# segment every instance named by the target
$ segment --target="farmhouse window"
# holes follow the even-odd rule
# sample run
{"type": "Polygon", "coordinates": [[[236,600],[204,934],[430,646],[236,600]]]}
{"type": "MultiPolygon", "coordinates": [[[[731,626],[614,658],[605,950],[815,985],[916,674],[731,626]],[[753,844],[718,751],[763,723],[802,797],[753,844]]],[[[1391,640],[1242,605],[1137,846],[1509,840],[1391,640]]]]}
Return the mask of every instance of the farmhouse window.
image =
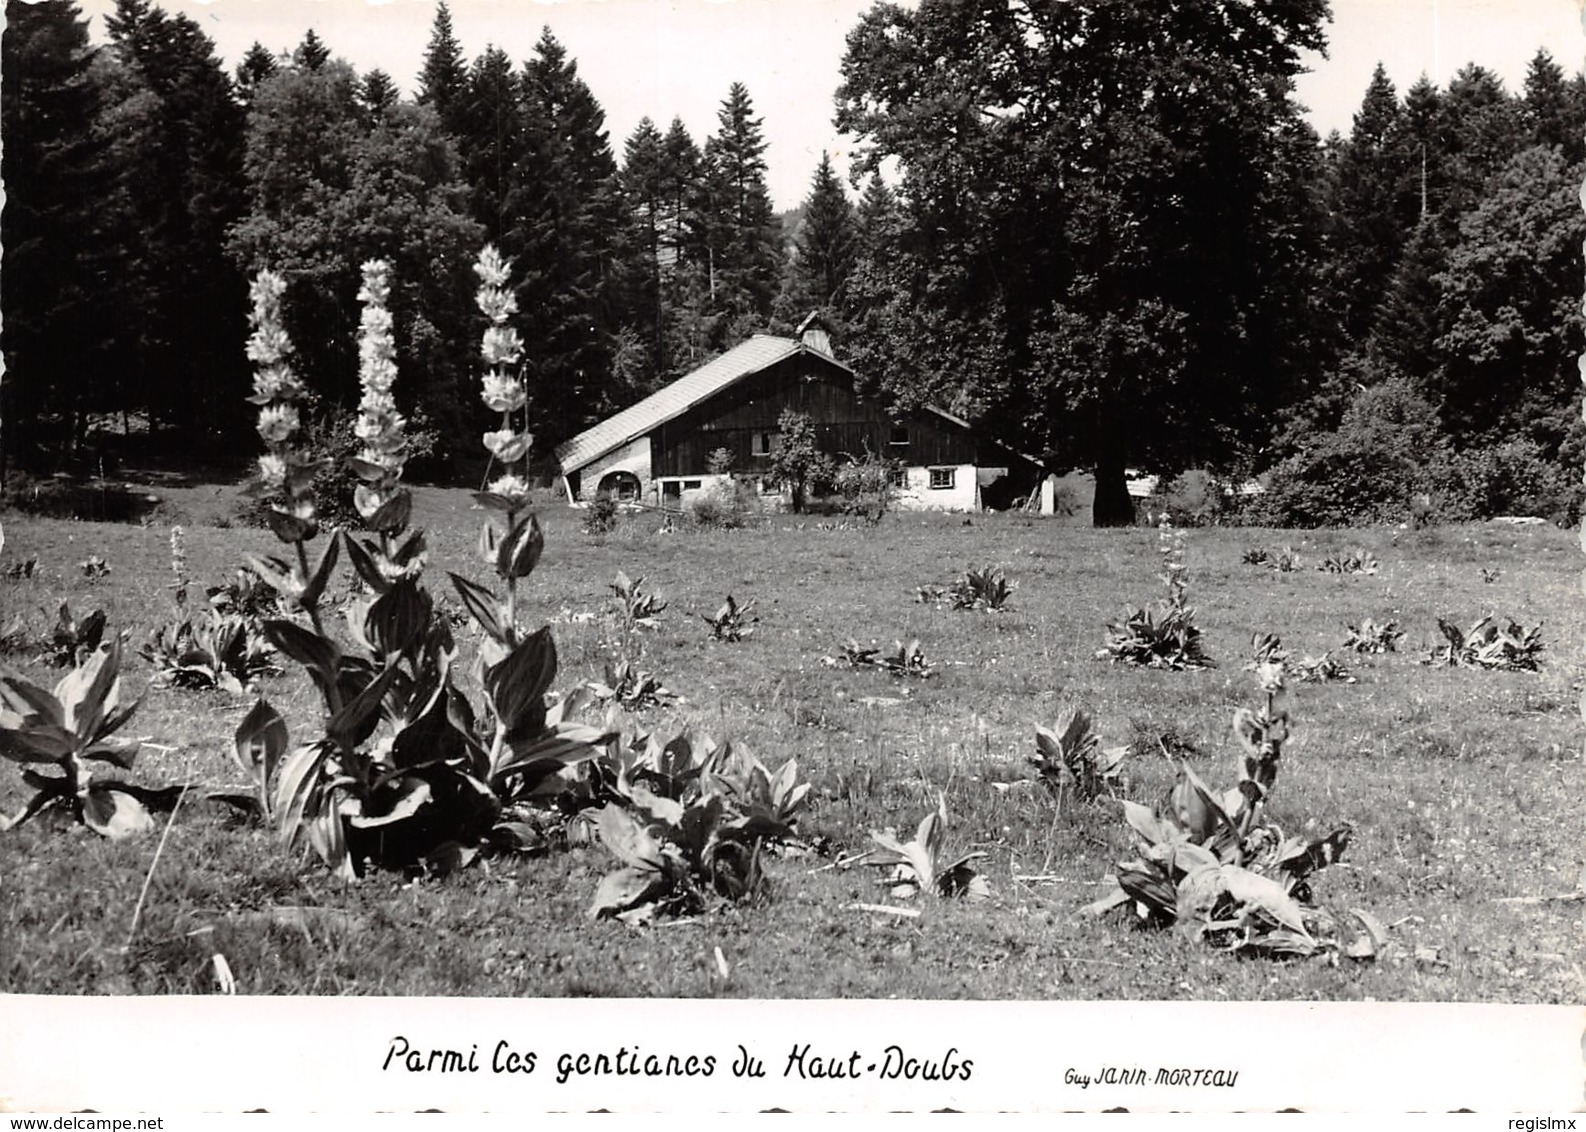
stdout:
{"type": "Polygon", "coordinates": [[[943,467],[939,468],[930,468],[929,473],[929,485],[932,490],[948,490],[954,488],[956,468],[950,467],[943,467]]]}
{"type": "Polygon", "coordinates": [[[888,481],[890,486],[899,489],[906,489],[908,486],[908,474],[906,468],[897,467],[889,470],[888,481]]]}
{"type": "Polygon", "coordinates": [[[751,454],[755,456],[769,456],[774,452],[776,432],[771,431],[759,431],[752,434],[751,443],[751,454]]]}
{"type": "Polygon", "coordinates": [[[890,433],[889,446],[896,448],[907,448],[910,442],[909,431],[906,426],[894,426],[890,433]]]}
{"type": "Polygon", "coordinates": [[[702,484],[701,480],[696,479],[692,480],[684,480],[682,484],[683,490],[688,491],[698,490],[702,484]]]}

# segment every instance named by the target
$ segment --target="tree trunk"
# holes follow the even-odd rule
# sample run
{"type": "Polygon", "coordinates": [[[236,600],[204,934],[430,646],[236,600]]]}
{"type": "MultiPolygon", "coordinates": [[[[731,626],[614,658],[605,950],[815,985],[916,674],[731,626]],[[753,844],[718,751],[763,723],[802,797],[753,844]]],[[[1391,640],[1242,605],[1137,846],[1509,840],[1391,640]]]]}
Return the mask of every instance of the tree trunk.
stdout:
{"type": "Polygon", "coordinates": [[[1093,528],[1129,526],[1135,521],[1133,503],[1127,489],[1125,468],[1122,460],[1105,458],[1097,461],[1094,469],[1093,528]]]}

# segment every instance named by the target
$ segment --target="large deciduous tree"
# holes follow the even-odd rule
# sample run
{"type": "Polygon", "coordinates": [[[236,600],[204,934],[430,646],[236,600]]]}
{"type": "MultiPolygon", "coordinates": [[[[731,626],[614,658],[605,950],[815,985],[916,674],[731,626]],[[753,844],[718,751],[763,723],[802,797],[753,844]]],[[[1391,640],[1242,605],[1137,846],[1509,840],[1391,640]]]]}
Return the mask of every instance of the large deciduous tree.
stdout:
{"type": "Polygon", "coordinates": [[[1311,378],[1331,344],[1316,338],[1318,203],[1311,188],[1317,145],[1291,95],[1302,51],[1322,48],[1326,0],[1240,6],[1205,0],[925,0],[915,9],[879,3],[849,36],[836,124],[863,139],[862,161],[873,168],[892,158],[901,170],[902,221],[885,269],[892,298],[870,311],[860,332],[889,392],[900,401],[938,401],[975,419],[1019,422],[1004,437],[1096,473],[1095,523],[1130,521],[1123,469],[1138,460],[1168,472],[1263,443],[1276,407],[1311,378]]]}
{"type": "Polygon", "coordinates": [[[466,190],[458,178],[456,153],[431,108],[397,102],[370,124],[360,98],[365,86],[344,62],[326,62],[312,68],[302,64],[259,83],[250,115],[246,162],[251,210],[230,236],[231,254],[250,272],[268,265],[288,276],[288,325],[307,382],[327,401],[350,407],[356,400],[359,265],[372,257],[390,260],[394,285],[390,306],[396,322],[399,365],[411,379],[399,385],[404,411],[422,410],[454,453],[479,421],[462,389],[474,334],[468,264],[484,233],[464,212],[466,190]]]}

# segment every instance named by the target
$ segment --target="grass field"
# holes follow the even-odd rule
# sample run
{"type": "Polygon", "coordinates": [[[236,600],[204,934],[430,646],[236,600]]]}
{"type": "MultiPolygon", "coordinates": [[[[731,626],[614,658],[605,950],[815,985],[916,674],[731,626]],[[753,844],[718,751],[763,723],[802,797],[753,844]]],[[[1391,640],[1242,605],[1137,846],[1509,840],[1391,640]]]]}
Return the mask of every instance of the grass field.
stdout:
{"type": "MultiPolygon", "coordinates": [[[[617,570],[640,576],[669,603],[640,661],[684,700],[643,717],[663,733],[684,727],[746,745],[773,768],[792,756],[815,786],[801,832],[829,840],[834,856],[776,858],[768,902],[641,929],[586,917],[596,884],[614,861],[598,842],[531,857],[495,857],[442,880],[376,874],[346,887],[197,793],[179,809],[131,930],[160,836],[111,843],[55,817],[0,834],[0,991],[74,994],[194,993],[209,988],[211,954],[225,955],[243,993],[570,996],[1344,1000],[1569,1003],[1586,999],[1579,902],[1514,900],[1574,892],[1586,839],[1586,775],[1577,702],[1586,617],[1575,536],[1551,528],[1484,525],[1411,531],[1301,532],[1219,529],[1188,531],[1189,598],[1217,667],[1197,672],[1136,671],[1095,658],[1105,623],[1161,596],[1154,530],[1099,531],[1039,517],[891,515],[875,530],[819,530],[784,517],[759,530],[658,533],[654,516],[628,516],[610,537],[584,535],[577,514],[551,502],[541,512],[548,548],[529,585],[526,621],[553,621],[562,665],[556,688],[599,677],[608,652],[607,587],[617,570]],[[1131,743],[1126,797],[1155,800],[1173,779],[1161,742],[1186,749],[1198,774],[1223,787],[1236,775],[1230,713],[1257,700],[1247,661],[1252,633],[1275,632],[1297,656],[1336,648],[1360,617],[1404,625],[1400,652],[1351,661],[1357,681],[1295,687],[1295,726],[1269,812],[1290,833],[1350,822],[1357,832],[1344,860],[1316,877],[1315,900],[1331,909],[1366,908],[1390,929],[1391,944],[1374,964],[1240,960],[1183,936],[1080,914],[1132,841],[1114,802],[1063,808],[1026,778],[1035,724],[1051,725],[1066,704],[1092,712],[1105,743],[1131,743]],[[988,902],[928,902],[912,921],[851,908],[887,899],[874,869],[831,867],[836,854],[863,851],[871,829],[911,830],[945,791],[951,846],[984,851],[988,902]],[[1465,626],[1488,611],[1545,629],[1542,672],[1498,673],[1422,666],[1442,615],[1465,626]],[[916,590],[985,563],[1001,566],[1019,587],[1005,612],[972,614],[916,603],[916,590]],[[849,636],[884,645],[917,636],[937,673],[922,681],[821,664],[849,636]],[[703,620],[727,595],[758,600],[758,631],[741,643],[712,642],[703,620]],[[1380,560],[1376,576],[1333,576],[1314,568],[1327,552],[1359,546],[1380,560]],[[1296,548],[1307,567],[1285,574],[1242,563],[1247,547],[1296,548]]],[[[185,522],[191,573],[199,585],[223,581],[249,552],[275,552],[267,532],[215,526],[226,498],[197,486],[167,493],[167,512],[145,527],[6,517],[4,565],[37,555],[35,577],[0,581],[0,618],[46,634],[62,598],[78,613],[100,606],[136,646],[170,615],[168,521],[185,522]],[[112,568],[94,581],[77,566],[93,553],[112,568]]],[[[228,748],[246,699],[153,687],[130,731],[170,750],[145,749],[131,776],[143,784],[240,785],[228,748]]],[[[415,524],[430,531],[432,587],[452,568],[484,579],[472,552],[479,520],[465,493],[420,488],[415,524]]],[[[264,683],[297,735],[314,721],[309,682],[297,669],[264,683]]],[[[25,798],[14,764],[0,764],[0,809],[13,814],[25,798]]],[[[134,695],[150,683],[151,667],[129,648],[126,682],[134,695]]],[[[41,683],[58,676],[38,661],[2,658],[41,683]]]]}

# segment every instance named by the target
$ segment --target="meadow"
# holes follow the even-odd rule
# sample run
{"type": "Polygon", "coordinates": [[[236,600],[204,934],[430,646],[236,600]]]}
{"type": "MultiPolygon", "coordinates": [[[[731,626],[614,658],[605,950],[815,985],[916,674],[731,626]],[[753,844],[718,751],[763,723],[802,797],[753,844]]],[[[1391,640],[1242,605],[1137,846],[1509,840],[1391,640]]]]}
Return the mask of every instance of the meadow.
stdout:
{"type": "MultiPolygon", "coordinates": [[[[55,813],[0,834],[0,991],[71,994],[206,993],[223,954],[242,994],[298,994],[832,998],[1324,1000],[1568,1003],[1584,999],[1579,894],[1586,806],[1578,658],[1586,633],[1580,549],[1569,531],[1500,525],[1301,532],[1209,527],[1185,532],[1188,599],[1215,667],[1190,672],[1132,668],[1097,657],[1106,624],[1162,596],[1155,530],[1101,531],[1041,516],[890,514],[875,528],[780,516],[746,530],[661,529],[655,514],[624,514],[611,534],[585,534],[581,515],[550,499],[539,506],[546,550],[519,603],[525,624],[552,623],[561,664],[554,689],[601,679],[613,649],[610,582],[622,570],[667,602],[654,627],[637,632],[638,662],[681,698],[638,714],[646,729],[731,739],[774,769],[792,757],[812,787],[798,830],[809,851],[770,856],[765,899],[640,927],[587,915],[611,851],[586,835],[530,855],[491,854],[443,878],[376,871],[348,885],[205,794],[244,782],[229,749],[251,697],[159,686],[137,649],[171,614],[169,524],[184,524],[190,572],[200,588],[234,576],[244,553],[276,553],[270,533],[229,524],[229,493],[207,485],[165,490],[163,510],[139,526],[6,515],[3,567],[36,556],[32,577],[0,578],[0,620],[24,636],[47,636],[63,599],[77,615],[99,607],[127,641],[123,681],[143,702],[129,732],[148,741],[129,776],[144,785],[195,784],[171,820],[140,836],[109,842],[55,813]],[[1224,787],[1237,770],[1231,713],[1257,701],[1251,638],[1275,632],[1294,656],[1334,652],[1354,680],[1291,686],[1292,731],[1268,814],[1288,833],[1353,826],[1349,850],[1312,883],[1319,906],[1370,910],[1388,937],[1371,961],[1242,959],[1180,932],[1143,929],[1124,913],[1084,914],[1134,842],[1115,799],[1058,802],[1031,774],[1035,730],[1074,706],[1089,712],[1105,744],[1129,744],[1118,795],[1149,803],[1173,783],[1176,756],[1224,787]],[[876,869],[853,863],[877,829],[909,832],[945,796],[949,848],[980,851],[986,901],[914,899],[912,917],[863,909],[890,900],[876,869]],[[1439,616],[1465,627],[1487,612],[1544,629],[1540,672],[1492,672],[1420,663],[1441,640],[1439,616]],[[962,611],[916,600],[919,590],[983,565],[997,565],[1017,588],[1002,611],[962,611]],[[916,638],[934,673],[926,680],[822,663],[849,638],[883,647],[916,638]],[[755,633],[740,642],[714,641],[704,620],[728,596],[757,602],[755,633]],[[1366,618],[1404,627],[1397,651],[1368,657],[1338,652],[1348,629],[1366,618]],[[1375,575],[1335,575],[1316,569],[1326,555],[1360,548],[1380,563],[1375,575]],[[1243,561],[1250,548],[1294,549],[1301,567],[1285,573],[1243,561]],[[79,565],[93,554],[110,568],[92,579],[79,565]]],[[[429,585],[440,595],[446,569],[483,576],[474,551],[480,518],[466,492],[417,487],[413,524],[429,533],[429,585]]],[[[318,707],[300,666],[262,681],[296,737],[313,725],[318,707]]],[[[18,646],[0,661],[48,687],[61,673],[18,646]]],[[[0,762],[0,813],[16,814],[27,797],[14,763],[0,762]]],[[[333,580],[328,609],[347,598],[346,570],[333,580]]],[[[479,635],[464,627],[458,639],[465,667],[479,635]]]]}

